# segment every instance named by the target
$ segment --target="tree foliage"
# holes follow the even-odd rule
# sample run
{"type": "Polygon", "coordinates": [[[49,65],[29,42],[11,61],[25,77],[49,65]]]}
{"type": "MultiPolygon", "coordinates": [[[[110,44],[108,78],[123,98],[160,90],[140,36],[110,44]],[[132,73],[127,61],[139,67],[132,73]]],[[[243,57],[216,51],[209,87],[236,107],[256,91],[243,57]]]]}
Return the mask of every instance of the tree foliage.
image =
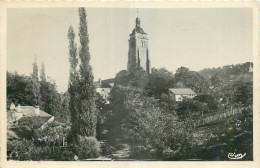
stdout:
{"type": "Polygon", "coordinates": [[[181,83],[187,88],[189,88],[196,92],[198,94],[208,94],[209,92],[209,85],[207,80],[198,73],[194,71],[190,71],[188,68],[184,67],[180,67],[180,68],[176,70],[175,79],[175,83],[181,83]]]}
{"type": "Polygon", "coordinates": [[[161,106],[160,101],[152,97],[145,96],[142,91],[132,87],[127,87],[119,86],[113,88],[111,95],[113,112],[113,126],[115,132],[122,136],[117,136],[117,138],[122,138],[127,141],[131,144],[132,152],[132,157],[142,159],[149,158],[170,159],[163,155],[163,153],[166,149],[170,149],[173,153],[170,157],[171,159],[175,158],[179,158],[182,152],[186,151],[185,146],[182,142],[188,138],[188,131],[187,127],[183,123],[178,121],[178,116],[174,113],[169,113],[165,112],[165,108],[161,106]]]}
{"type": "Polygon", "coordinates": [[[93,78],[92,68],[89,61],[90,61],[89,44],[89,38],[87,22],[86,13],[84,8],[79,8],[80,24],[79,28],[79,32],[80,44],[81,44],[79,52],[80,64],[79,74],[80,74],[79,86],[80,90],[79,102],[79,116],[78,121],[79,125],[78,130],[80,135],[87,136],[96,136],[96,126],[97,118],[96,114],[95,95],[94,76],[93,78]]]}
{"type": "Polygon", "coordinates": [[[59,93],[57,91],[56,84],[54,83],[41,81],[40,83],[40,87],[41,103],[40,108],[44,111],[56,117],[57,116],[58,116],[61,109],[61,97],[59,93]]]}
{"type": "Polygon", "coordinates": [[[146,92],[149,96],[160,97],[163,93],[166,94],[168,93],[168,89],[175,86],[174,83],[174,75],[170,72],[167,69],[163,68],[158,69],[152,68],[150,75],[149,73],[148,82],[146,88],[146,92]]]}
{"type": "Polygon", "coordinates": [[[40,85],[39,81],[38,72],[37,57],[35,57],[35,61],[33,63],[33,73],[31,74],[31,78],[32,78],[31,82],[33,97],[33,103],[32,103],[35,107],[35,105],[39,105],[40,103],[40,85]]]}
{"type": "MultiPolygon", "coordinates": [[[[209,79],[214,76],[216,75],[222,80],[226,82],[227,82],[231,79],[244,74],[248,74],[249,72],[250,63],[251,65],[254,63],[250,62],[245,62],[247,63],[232,65],[227,65],[222,67],[214,68],[207,68],[200,71],[199,72],[204,78],[209,79]]],[[[211,84],[214,85],[214,83],[211,84]]]]}
{"type": "Polygon", "coordinates": [[[132,87],[143,90],[146,86],[148,81],[148,74],[140,67],[135,67],[137,68],[133,68],[129,71],[123,70],[116,74],[115,81],[115,85],[118,85],[132,87]]]}
{"type": "Polygon", "coordinates": [[[45,68],[45,64],[43,63],[42,62],[41,68],[41,72],[40,79],[42,82],[46,82],[45,68]]]}
{"type": "Polygon", "coordinates": [[[69,54],[70,70],[70,74],[68,87],[68,91],[70,99],[69,104],[69,109],[71,116],[71,124],[72,122],[71,131],[72,137],[76,137],[74,136],[78,134],[78,119],[79,115],[78,108],[78,102],[79,96],[78,91],[79,75],[77,69],[78,64],[77,49],[75,41],[75,34],[74,30],[72,26],[70,26],[68,31],[69,47],[69,54]]]}
{"type": "Polygon", "coordinates": [[[77,49],[75,41],[75,33],[72,27],[69,28],[68,35],[69,42],[70,78],[69,84],[70,104],[69,108],[71,113],[71,117],[72,127],[71,133],[73,134],[72,137],[83,136],[96,136],[96,125],[97,121],[95,99],[95,92],[94,79],[92,71],[92,68],[90,64],[89,39],[86,12],[84,8],[80,8],[78,9],[80,21],[79,28],[79,34],[78,32],[80,42],[79,55],[77,56],[77,49]],[[77,69],[78,65],[78,57],[79,57],[80,62],[79,66],[79,70],[77,69]]]}
{"type": "Polygon", "coordinates": [[[20,104],[21,105],[32,105],[33,96],[31,86],[31,78],[27,76],[21,75],[20,75],[17,73],[12,74],[14,73],[7,72],[7,108],[9,108],[11,103],[15,103],[16,105],[20,104]]]}

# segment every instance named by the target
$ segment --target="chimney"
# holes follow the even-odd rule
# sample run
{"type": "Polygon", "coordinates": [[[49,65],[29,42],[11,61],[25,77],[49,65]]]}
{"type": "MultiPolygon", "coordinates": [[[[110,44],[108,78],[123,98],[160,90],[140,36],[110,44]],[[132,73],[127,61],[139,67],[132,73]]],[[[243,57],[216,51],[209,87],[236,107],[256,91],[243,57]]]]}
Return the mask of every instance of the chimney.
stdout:
{"type": "Polygon", "coordinates": [[[38,116],[39,116],[40,112],[39,106],[37,104],[35,107],[35,115],[38,116]]]}
{"type": "Polygon", "coordinates": [[[101,79],[100,77],[98,82],[99,82],[100,85],[101,83],[101,79]]]}
{"type": "Polygon", "coordinates": [[[10,110],[15,110],[15,106],[14,103],[11,103],[10,108],[10,110]]]}
{"type": "Polygon", "coordinates": [[[21,108],[19,103],[17,107],[16,106],[16,111],[19,112],[21,112],[21,108]]]}

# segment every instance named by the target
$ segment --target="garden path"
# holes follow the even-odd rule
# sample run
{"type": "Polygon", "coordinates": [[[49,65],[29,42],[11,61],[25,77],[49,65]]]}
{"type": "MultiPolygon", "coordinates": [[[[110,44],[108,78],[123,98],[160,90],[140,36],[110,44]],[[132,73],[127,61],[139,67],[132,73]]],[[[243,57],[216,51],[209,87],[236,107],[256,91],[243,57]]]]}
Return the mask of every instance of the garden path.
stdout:
{"type": "Polygon", "coordinates": [[[119,149],[116,150],[112,155],[113,159],[118,160],[130,160],[128,159],[130,155],[130,148],[129,144],[125,143],[121,143],[120,145],[119,143],[119,149]]]}

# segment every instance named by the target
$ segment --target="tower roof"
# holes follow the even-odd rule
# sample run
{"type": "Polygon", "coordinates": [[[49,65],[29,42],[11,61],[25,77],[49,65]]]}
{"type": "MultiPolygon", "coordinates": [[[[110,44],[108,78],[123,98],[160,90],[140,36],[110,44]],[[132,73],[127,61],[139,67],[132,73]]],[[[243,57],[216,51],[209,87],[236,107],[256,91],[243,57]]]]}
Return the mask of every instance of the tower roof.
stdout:
{"type": "Polygon", "coordinates": [[[144,34],[148,34],[144,32],[144,31],[140,26],[141,21],[139,17],[137,17],[136,20],[136,25],[131,34],[129,35],[133,35],[137,33],[144,34]]]}

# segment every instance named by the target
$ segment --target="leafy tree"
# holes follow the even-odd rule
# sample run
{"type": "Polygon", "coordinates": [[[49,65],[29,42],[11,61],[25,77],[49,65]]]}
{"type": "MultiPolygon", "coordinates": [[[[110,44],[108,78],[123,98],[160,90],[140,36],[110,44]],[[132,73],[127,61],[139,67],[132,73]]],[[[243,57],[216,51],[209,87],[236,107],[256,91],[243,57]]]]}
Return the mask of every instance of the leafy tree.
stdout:
{"type": "Polygon", "coordinates": [[[180,67],[180,68],[176,70],[175,79],[176,86],[178,82],[181,82],[185,87],[190,88],[196,92],[198,94],[208,94],[209,92],[209,85],[207,80],[198,73],[194,71],[189,71],[189,69],[185,67],[180,67]]]}
{"type": "Polygon", "coordinates": [[[93,78],[92,68],[89,62],[90,61],[89,44],[89,39],[87,22],[85,9],[83,8],[79,8],[78,12],[79,12],[80,19],[79,34],[80,42],[81,46],[79,51],[80,65],[79,73],[80,75],[79,85],[80,91],[79,100],[78,98],[79,104],[78,109],[79,115],[77,123],[78,123],[78,133],[83,136],[95,136],[96,134],[96,126],[97,118],[96,114],[95,95],[94,76],[93,78]]]}
{"type": "Polygon", "coordinates": [[[185,99],[181,102],[178,105],[176,110],[178,115],[181,120],[192,119],[199,117],[203,115],[208,112],[208,108],[206,103],[200,102],[196,100],[188,99],[189,98],[185,99]]]}
{"type": "Polygon", "coordinates": [[[42,109],[46,112],[50,114],[55,116],[56,118],[59,114],[61,105],[61,98],[58,92],[57,93],[56,85],[55,83],[47,82],[45,82],[41,81],[40,94],[41,92],[41,109],[42,109]]]}
{"type": "Polygon", "coordinates": [[[48,82],[46,81],[45,68],[44,63],[42,63],[41,67],[40,80],[39,82],[40,86],[39,91],[41,99],[40,106],[41,109],[46,112],[57,117],[59,116],[61,104],[61,98],[58,92],[57,91],[56,84],[54,83],[48,82]]]}
{"type": "Polygon", "coordinates": [[[115,141],[114,140],[119,138],[123,136],[123,132],[121,128],[121,126],[123,123],[123,119],[127,116],[128,112],[128,110],[126,106],[126,104],[127,98],[126,100],[127,89],[123,89],[129,87],[118,86],[114,86],[116,87],[113,87],[110,93],[110,97],[111,107],[112,112],[108,117],[107,121],[107,125],[109,133],[109,140],[111,143],[115,143],[115,141]]]}
{"type": "Polygon", "coordinates": [[[16,72],[13,74],[7,71],[7,108],[9,108],[11,103],[15,103],[16,105],[20,104],[21,105],[32,105],[32,98],[33,96],[31,88],[31,79],[27,76],[17,74],[16,72]]]}
{"type": "Polygon", "coordinates": [[[106,104],[106,100],[97,92],[96,95],[96,100],[97,116],[97,125],[96,127],[97,139],[100,140],[103,138],[103,133],[102,135],[103,130],[107,129],[105,127],[105,123],[107,119],[108,114],[110,111],[110,105],[108,104],[106,104]]]}
{"type": "Polygon", "coordinates": [[[129,85],[135,88],[142,89],[142,90],[146,87],[148,80],[148,76],[147,72],[142,69],[141,67],[136,67],[138,68],[134,68],[131,72],[130,70],[130,79],[131,79],[129,84],[131,84],[129,85]]]}
{"type": "MultiPolygon", "coordinates": [[[[245,62],[247,63],[232,65],[227,65],[222,67],[214,68],[207,68],[200,71],[199,72],[204,78],[209,79],[216,75],[222,80],[226,82],[227,82],[232,78],[236,78],[238,76],[245,74],[249,74],[249,68],[251,63],[252,66],[252,62],[245,62]]],[[[215,84],[213,83],[212,83],[213,85],[215,84]]]]}
{"type": "Polygon", "coordinates": [[[246,81],[241,78],[234,82],[231,89],[231,97],[233,105],[235,103],[241,107],[245,107],[252,106],[253,104],[253,82],[251,81],[246,81]]]}
{"type": "Polygon", "coordinates": [[[193,100],[197,101],[196,100],[202,103],[206,103],[207,107],[207,113],[214,112],[216,112],[218,107],[218,102],[215,97],[211,96],[212,95],[203,94],[201,95],[199,95],[195,97],[194,98],[193,100]]]}
{"type": "Polygon", "coordinates": [[[160,97],[162,93],[166,94],[168,93],[168,89],[175,86],[174,83],[174,75],[170,72],[164,68],[157,69],[153,68],[151,71],[151,74],[149,74],[148,81],[146,88],[146,91],[147,95],[151,96],[155,96],[156,98],[160,97]]]}
{"type": "Polygon", "coordinates": [[[176,111],[178,103],[174,100],[172,96],[168,94],[165,94],[163,93],[160,98],[159,100],[159,104],[165,114],[171,114],[175,115],[177,114],[176,111]]]}
{"type": "Polygon", "coordinates": [[[70,97],[68,92],[63,93],[65,94],[61,94],[61,104],[60,111],[58,115],[59,115],[58,117],[61,122],[64,123],[71,124],[71,114],[69,108],[70,101],[70,97]]]}
{"type": "Polygon", "coordinates": [[[181,143],[188,138],[189,130],[186,125],[178,121],[178,116],[173,113],[165,113],[164,108],[160,107],[160,102],[152,97],[148,97],[143,95],[141,91],[135,88],[131,87],[116,87],[112,95],[112,103],[114,116],[117,117],[114,121],[119,121],[116,126],[117,130],[123,129],[120,135],[124,135],[120,138],[122,138],[130,143],[132,151],[132,157],[141,159],[148,158],[152,158],[167,159],[163,154],[166,149],[170,149],[173,153],[170,157],[171,160],[183,157],[182,154],[188,157],[188,153],[184,146],[188,144],[181,143]]]}
{"type": "Polygon", "coordinates": [[[116,74],[115,81],[115,85],[119,86],[117,85],[127,86],[129,82],[130,79],[129,72],[125,70],[122,70],[116,74]]]}
{"type": "Polygon", "coordinates": [[[140,67],[137,67],[133,68],[129,71],[123,70],[116,74],[115,81],[115,85],[118,85],[132,87],[140,89],[144,90],[143,89],[146,87],[148,79],[148,75],[146,71],[145,71],[140,67]]]}

